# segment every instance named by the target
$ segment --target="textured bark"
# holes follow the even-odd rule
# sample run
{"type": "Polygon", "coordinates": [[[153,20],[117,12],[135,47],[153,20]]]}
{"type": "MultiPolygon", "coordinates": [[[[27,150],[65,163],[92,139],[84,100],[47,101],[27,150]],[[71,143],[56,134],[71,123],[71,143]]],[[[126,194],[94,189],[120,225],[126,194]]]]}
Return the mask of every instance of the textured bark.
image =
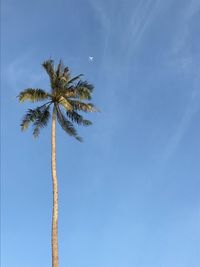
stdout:
{"type": "Polygon", "coordinates": [[[58,184],[56,170],[56,113],[55,106],[53,110],[52,121],[52,136],[51,140],[52,150],[52,162],[51,160],[52,166],[52,174],[53,192],[53,204],[52,223],[52,267],[58,267],[58,184]]]}

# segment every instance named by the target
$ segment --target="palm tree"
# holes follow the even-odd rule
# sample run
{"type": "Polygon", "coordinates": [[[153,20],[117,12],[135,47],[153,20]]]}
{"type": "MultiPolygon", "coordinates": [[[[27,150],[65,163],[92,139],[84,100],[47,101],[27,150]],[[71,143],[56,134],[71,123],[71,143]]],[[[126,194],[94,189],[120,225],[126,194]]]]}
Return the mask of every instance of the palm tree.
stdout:
{"type": "Polygon", "coordinates": [[[52,172],[53,194],[52,230],[52,237],[51,241],[52,245],[52,267],[58,267],[58,184],[56,170],[56,119],[65,132],[79,141],[83,139],[78,135],[73,123],[85,126],[91,125],[91,121],[85,119],[77,112],[95,112],[97,110],[93,104],[89,102],[94,87],[86,81],[81,81],[81,74],[71,79],[69,68],[64,66],[61,60],[56,69],[54,66],[54,61],[50,59],[42,64],[50,79],[51,92],[47,92],[42,89],[27,88],[18,94],[19,102],[23,103],[27,100],[34,103],[40,101],[45,101],[45,103],[34,109],[28,109],[28,110],[23,119],[21,125],[21,130],[24,131],[32,124],[34,137],[38,136],[41,128],[44,128],[48,124],[50,117],[50,108],[53,107],[52,112],[51,143],[52,152],[51,153],[51,168],[52,172]]]}

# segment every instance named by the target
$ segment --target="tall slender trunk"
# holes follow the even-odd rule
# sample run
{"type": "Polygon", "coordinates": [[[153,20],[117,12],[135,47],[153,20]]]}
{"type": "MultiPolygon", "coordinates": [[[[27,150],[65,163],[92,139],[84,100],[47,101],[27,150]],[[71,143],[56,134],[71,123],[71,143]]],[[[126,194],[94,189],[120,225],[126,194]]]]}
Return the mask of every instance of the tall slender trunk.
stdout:
{"type": "Polygon", "coordinates": [[[52,223],[52,267],[58,267],[58,184],[56,172],[56,111],[54,106],[53,110],[52,121],[52,135],[51,139],[52,151],[52,156],[51,160],[52,166],[52,174],[53,192],[53,204],[52,223]]]}

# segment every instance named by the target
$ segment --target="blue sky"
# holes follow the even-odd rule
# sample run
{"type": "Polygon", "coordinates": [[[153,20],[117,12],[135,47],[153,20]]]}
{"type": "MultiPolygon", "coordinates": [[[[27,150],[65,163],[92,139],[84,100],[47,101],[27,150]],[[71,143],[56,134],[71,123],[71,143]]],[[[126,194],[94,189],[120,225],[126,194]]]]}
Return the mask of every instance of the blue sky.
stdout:
{"type": "Polygon", "coordinates": [[[22,134],[19,127],[20,121],[25,111],[31,104],[19,105],[16,98],[20,90],[30,87],[49,89],[49,80],[41,66],[42,61],[51,57],[57,62],[61,57],[74,75],[84,73],[86,79],[95,85],[94,102],[100,108],[101,113],[88,116],[94,123],[92,127],[78,130],[85,140],[82,145],[69,137],[58,127],[57,132],[57,163],[60,195],[59,220],[59,239],[60,267],[196,267],[200,265],[199,255],[200,251],[200,126],[200,49],[200,2],[196,0],[104,0],[100,1],[90,0],[47,1],[3,0],[2,5],[1,32],[2,36],[1,57],[2,80],[1,103],[1,118],[2,234],[2,267],[19,267],[51,266],[51,252],[50,241],[52,193],[50,163],[50,125],[42,131],[39,139],[34,140],[30,131],[22,134]],[[88,62],[88,56],[94,56],[94,62],[88,62]]]}

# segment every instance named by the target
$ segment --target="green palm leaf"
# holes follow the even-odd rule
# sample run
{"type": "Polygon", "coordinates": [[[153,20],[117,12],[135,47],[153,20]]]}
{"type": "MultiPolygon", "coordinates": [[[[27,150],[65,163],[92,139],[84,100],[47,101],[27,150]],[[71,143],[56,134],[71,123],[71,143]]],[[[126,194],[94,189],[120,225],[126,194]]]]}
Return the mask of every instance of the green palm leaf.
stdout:
{"type": "Polygon", "coordinates": [[[44,105],[40,107],[38,107],[35,109],[29,109],[25,115],[22,121],[21,126],[21,130],[23,131],[27,129],[29,127],[30,123],[32,123],[34,127],[34,129],[33,133],[35,137],[37,137],[39,133],[40,128],[42,128],[46,126],[49,120],[50,116],[50,114],[49,109],[50,105],[44,105]]]}
{"type": "Polygon", "coordinates": [[[91,103],[85,103],[80,101],[74,100],[69,100],[69,102],[72,106],[74,110],[77,110],[85,112],[95,112],[100,111],[91,103]]]}
{"type": "Polygon", "coordinates": [[[40,114],[37,117],[34,123],[33,124],[34,128],[33,133],[34,137],[37,137],[39,135],[40,129],[45,127],[46,126],[47,126],[50,116],[49,107],[50,107],[49,105],[42,110],[40,110],[40,114]]]}
{"type": "Polygon", "coordinates": [[[54,61],[50,59],[48,60],[43,62],[42,66],[43,66],[50,78],[51,83],[51,87],[54,88],[56,79],[56,76],[54,68],[54,61]]]}
{"type": "Polygon", "coordinates": [[[68,82],[70,79],[70,75],[69,68],[67,67],[65,67],[63,73],[63,75],[66,79],[68,82]]]}
{"type": "Polygon", "coordinates": [[[44,91],[45,90],[39,89],[28,88],[21,92],[20,93],[18,96],[19,100],[19,102],[23,103],[24,101],[28,100],[32,102],[36,102],[48,99],[49,98],[49,94],[44,91]]]}
{"type": "Polygon", "coordinates": [[[68,110],[72,111],[73,110],[73,106],[70,104],[69,100],[65,98],[62,96],[61,95],[59,102],[66,110],[68,110]]]}
{"type": "Polygon", "coordinates": [[[66,96],[72,98],[77,98],[83,100],[85,99],[90,100],[92,98],[92,94],[91,96],[94,87],[92,86],[94,85],[90,84],[86,81],[80,81],[74,86],[70,86],[66,91],[66,96]]]}
{"type": "Polygon", "coordinates": [[[59,123],[65,132],[69,134],[71,136],[75,137],[78,141],[82,141],[81,136],[80,138],[77,134],[77,132],[72,123],[68,120],[67,119],[60,109],[58,105],[56,105],[57,117],[59,123]]]}
{"type": "Polygon", "coordinates": [[[87,126],[91,125],[92,123],[91,121],[84,119],[81,115],[74,111],[67,111],[66,113],[68,117],[69,117],[71,121],[76,123],[80,125],[87,126]]]}
{"type": "Polygon", "coordinates": [[[80,79],[81,76],[83,76],[83,74],[81,74],[73,78],[68,81],[68,84],[71,84],[77,80],[80,79]]]}
{"type": "Polygon", "coordinates": [[[81,100],[82,99],[89,99],[87,100],[91,99],[91,94],[94,88],[95,87],[91,84],[90,84],[86,81],[79,81],[76,86],[75,88],[78,92],[78,94],[81,100]]]}
{"type": "Polygon", "coordinates": [[[30,109],[28,109],[28,110],[24,117],[20,126],[21,126],[21,130],[23,131],[27,129],[28,128],[30,123],[35,121],[35,120],[37,116],[36,110],[30,109]]]}
{"type": "Polygon", "coordinates": [[[71,78],[69,68],[64,66],[64,65],[61,59],[59,63],[56,68],[54,65],[54,60],[49,59],[44,61],[42,65],[49,76],[51,84],[51,93],[48,93],[41,89],[37,88],[28,88],[22,91],[18,96],[19,102],[24,102],[28,100],[34,103],[35,102],[46,100],[48,99],[48,102],[41,106],[35,109],[29,109],[23,119],[21,125],[21,129],[26,130],[31,123],[33,127],[33,132],[34,136],[38,136],[40,129],[46,126],[50,117],[49,108],[52,103],[56,108],[55,112],[56,112],[57,119],[62,128],[70,135],[81,141],[81,138],[79,137],[73,124],[75,123],[79,125],[87,126],[92,124],[92,122],[84,118],[79,112],[94,112],[98,111],[96,107],[91,103],[86,102],[91,99],[94,86],[86,81],[82,81],[81,78],[84,74],[80,74],[76,76],[71,78]]]}
{"type": "Polygon", "coordinates": [[[63,76],[64,72],[64,66],[62,61],[61,59],[58,65],[56,73],[57,77],[57,78],[61,78],[63,76]]]}
{"type": "Polygon", "coordinates": [[[56,90],[63,90],[63,89],[65,90],[67,86],[68,82],[70,79],[70,73],[68,67],[64,67],[62,60],[60,60],[60,61],[57,68],[56,73],[56,78],[55,87],[57,87],[56,90]]]}

